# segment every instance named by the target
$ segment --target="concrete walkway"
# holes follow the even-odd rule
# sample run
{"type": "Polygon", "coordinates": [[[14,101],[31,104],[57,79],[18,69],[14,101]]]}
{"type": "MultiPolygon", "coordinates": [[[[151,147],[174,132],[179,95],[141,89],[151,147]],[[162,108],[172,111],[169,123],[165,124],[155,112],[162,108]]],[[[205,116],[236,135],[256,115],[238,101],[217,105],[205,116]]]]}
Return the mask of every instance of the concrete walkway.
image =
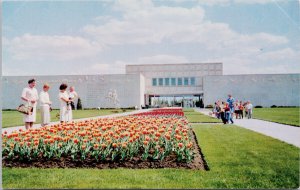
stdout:
{"type": "MultiPolygon", "coordinates": [[[[80,121],[88,119],[93,119],[104,118],[108,118],[124,116],[140,113],[145,112],[152,110],[153,109],[141,109],[143,110],[138,110],[129,112],[119,113],[115,114],[107,115],[92,117],[87,118],[75,119],[72,121],[80,121]]],[[[20,129],[25,130],[25,126],[23,125],[24,126],[19,126],[6,128],[2,128],[2,133],[6,132],[5,131],[9,134],[20,129]]],[[[42,126],[39,124],[34,124],[32,128],[39,128],[42,126]]],[[[58,121],[56,122],[52,122],[48,125],[50,125],[61,123],[58,121]]]]}
{"type": "MultiPolygon", "coordinates": [[[[300,127],[296,127],[288,125],[280,124],[272,122],[255,119],[234,119],[234,124],[241,127],[266,135],[293,145],[297,147],[300,147],[300,127]]],[[[195,111],[197,111],[209,116],[209,112],[211,112],[211,110],[205,109],[200,109],[196,108],[195,111]]]]}

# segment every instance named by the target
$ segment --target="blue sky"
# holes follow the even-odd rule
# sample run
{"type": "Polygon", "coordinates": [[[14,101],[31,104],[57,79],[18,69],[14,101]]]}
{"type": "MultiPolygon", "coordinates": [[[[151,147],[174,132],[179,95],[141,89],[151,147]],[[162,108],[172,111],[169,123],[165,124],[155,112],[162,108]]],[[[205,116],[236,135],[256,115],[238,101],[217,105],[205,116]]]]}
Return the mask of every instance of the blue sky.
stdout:
{"type": "Polygon", "coordinates": [[[300,24],[299,1],[295,0],[179,0],[148,0],[142,1],[128,0],[114,1],[104,0],[102,1],[3,1],[2,6],[2,27],[3,75],[48,75],[71,74],[107,74],[124,73],[126,64],[223,62],[225,74],[280,73],[300,73],[300,24]]]}

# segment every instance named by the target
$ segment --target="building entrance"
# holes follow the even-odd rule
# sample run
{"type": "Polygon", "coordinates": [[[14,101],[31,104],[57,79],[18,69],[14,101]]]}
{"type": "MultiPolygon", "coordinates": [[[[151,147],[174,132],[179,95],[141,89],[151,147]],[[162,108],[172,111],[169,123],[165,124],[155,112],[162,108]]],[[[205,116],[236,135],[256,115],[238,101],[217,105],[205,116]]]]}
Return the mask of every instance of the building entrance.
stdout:
{"type": "Polygon", "coordinates": [[[201,107],[202,103],[203,105],[203,99],[202,101],[203,95],[204,94],[199,94],[197,95],[149,95],[149,103],[151,107],[182,107],[186,108],[201,107]]]}

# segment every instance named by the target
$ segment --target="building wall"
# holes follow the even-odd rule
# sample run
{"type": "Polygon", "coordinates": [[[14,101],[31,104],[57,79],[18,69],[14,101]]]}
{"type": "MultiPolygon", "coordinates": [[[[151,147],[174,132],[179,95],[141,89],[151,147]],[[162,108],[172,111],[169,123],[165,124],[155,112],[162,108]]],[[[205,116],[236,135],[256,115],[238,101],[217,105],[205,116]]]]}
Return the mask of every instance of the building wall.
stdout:
{"type": "Polygon", "coordinates": [[[259,105],[266,107],[274,105],[281,106],[299,106],[300,92],[300,74],[253,74],[249,75],[235,75],[213,76],[205,76],[203,81],[204,91],[204,105],[214,104],[215,100],[226,100],[230,93],[236,100],[240,100],[245,101],[250,100],[254,106],[259,105]]]}
{"type": "Polygon", "coordinates": [[[145,93],[148,94],[164,95],[185,94],[198,94],[203,93],[203,76],[212,75],[223,75],[223,68],[222,63],[190,63],[188,64],[158,64],[136,65],[126,65],[126,73],[128,74],[141,73],[145,78],[145,93]],[[161,86],[157,85],[158,86],[152,86],[152,78],[176,78],[176,80],[179,76],[183,78],[186,77],[190,78],[191,77],[195,77],[195,86],[190,85],[186,86],[182,85],[183,86],[164,86],[166,85],[161,86]]]}
{"type": "MultiPolygon", "coordinates": [[[[119,107],[132,107],[136,106],[140,107],[140,105],[144,103],[144,93],[141,86],[143,86],[142,77],[140,74],[115,74],[113,75],[80,75],[58,76],[38,76],[34,77],[37,81],[37,89],[39,93],[42,89],[43,83],[48,82],[51,87],[49,91],[50,98],[53,103],[53,108],[59,108],[59,98],[58,100],[59,87],[62,82],[66,83],[70,86],[75,86],[75,90],[80,97],[84,108],[95,108],[99,107],[104,108],[110,108],[115,106],[114,103],[107,98],[108,94],[116,89],[117,96],[119,100],[119,107]]],[[[21,102],[20,96],[24,87],[28,86],[27,80],[33,77],[25,76],[3,76],[2,79],[3,88],[2,95],[3,109],[15,109],[21,102]]]]}
{"type": "Polygon", "coordinates": [[[141,107],[139,106],[145,106],[145,78],[141,73],[140,75],[140,104],[138,105],[140,109],[141,107]]]}

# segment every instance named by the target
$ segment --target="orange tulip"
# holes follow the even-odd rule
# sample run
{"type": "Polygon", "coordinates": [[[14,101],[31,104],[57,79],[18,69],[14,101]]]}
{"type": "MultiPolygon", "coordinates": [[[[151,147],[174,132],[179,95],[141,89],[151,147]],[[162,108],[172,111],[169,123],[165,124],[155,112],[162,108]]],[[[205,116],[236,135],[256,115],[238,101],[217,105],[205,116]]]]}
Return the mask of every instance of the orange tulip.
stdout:
{"type": "Polygon", "coordinates": [[[116,148],[117,146],[116,142],[115,144],[114,142],[112,145],[113,148],[116,148]]]}
{"type": "Polygon", "coordinates": [[[79,141],[76,137],[74,140],[73,138],[73,142],[76,144],[78,144],[79,141]]]}
{"type": "Polygon", "coordinates": [[[178,147],[182,148],[183,147],[183,143],[178,143],[178,147]]]}

